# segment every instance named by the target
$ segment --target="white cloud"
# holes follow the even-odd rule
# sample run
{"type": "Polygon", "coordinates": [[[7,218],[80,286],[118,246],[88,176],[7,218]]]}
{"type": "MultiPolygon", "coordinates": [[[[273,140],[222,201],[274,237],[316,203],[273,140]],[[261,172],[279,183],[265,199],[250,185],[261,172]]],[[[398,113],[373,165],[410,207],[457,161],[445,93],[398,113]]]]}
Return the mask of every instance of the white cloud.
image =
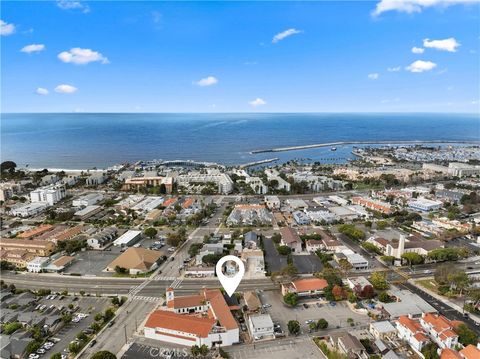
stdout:
{"type": "Polygon", "coordinates": [[[478,0],[381,0],[376,4],[376,8],[372,12],[372,16],[377,16],[385,12],[391,11],[395,11],[409,13],[420,13],[424,8],[440,6],[446,7],[451,5],[465,3],[471,3],[478,2],[478,0]]]}
{"type": "Polygon", "coordinates": [[[424,48],[414,47],[411,50],[411,52],[416,54],[420,54],[424,53],[425,49],[424,48]]]}
{"type": "Polygon", "coordinates": [[[78,89],[75,87],[71,85],[66,84],[62,84],[55,87],[55,92],[60,93],[68,94],[75,93],[78,89]]]}
{"type": "Polygon", "coordinates": [[[49,92],[46,88],[42,88],[40,87],[38,88],[37,88],[35,92],[37,93],[35,94],[42,95],[48,95],[49,93],[49,92]]]}
{"type": "Polygon", "coordinates": [[[79,10],[84,13],[89,13],[90,9],[88,5],[81,1],[77,0],[57,0],[57,5],[60,9],[65,10],[79,10]]]}
{"type": "Polygon", "coordinates": [[[276,43],[288,37],[293,35],[302,33],[302,31],[294,28],[289,28],[291,29],[286,30],[275,35],[272,40],[272,43],[276,43]]]}
{"type": "Polygon", "coordinates": [[[451,38],[440,40],[434,40],[424,39],[423,42],[423,46],[427,48],[433,48],[438,50],[452,52],[456,52],[458,47],[461,45],[457,42],[455,38],[451,37],[451,38]]]}
{"type": "Polygon", "coordinates": [[[109,63],[108,59],[98,52],[90,49],[73,48],[68,51],[61,52],[58,56],[60,60],[66,63],[72,63],[78,65],[82,65],[87,64],[91,62],[100,62],[103,64],[107,64],[109,63]]]}
{"type": "Polygon", "coordinates": [[[379,74],[377,73],[370,73],[369,75],[368,73],[368,78],[372,80],[377,80],[379,78],[379,74]]]}
{"type": "Polygon", "coordinates": [[[214,85],[218,83],[218,79],[213,76],[208,76],[208,77],[200,79],[200,80],[193,83],[197,85],[203,87],[214,85]]]}
{"type": "Polygon", "coordinates": [[[399,72],[401,70],[401,66],[396,66],[398,67],[391,67],[387,68],[387,71],[392,72],[399,72]]]}
{"type": "Polygon", "coordinates": [[[15,25],[11,23],[6,23],[5,21],[1,20],[0,21],[0,35],[3,36],[7,36],[13,34],[15,31],[15,25]]]}
{"type": "Polygon", "coordinates": [[[20,51],[26,53],[30,53],[43,51],[45,49],[45,45],[41,44],[31,44],[22,48],[20,51]]]}
{"type": "Polygon", "coordinates": [[[249,102],[250,105],[254,107],[262,106],[267,104],[267,102],[261,98],[256,98],[256,99],[249,102]]]}
{"type": "Polygon", "coordinates": [[[430,61],[417,60],[405,68],[407,70],[414,73],[419,73],[432,70],[433,69],[437,66],[436,64],[430,61]]]}

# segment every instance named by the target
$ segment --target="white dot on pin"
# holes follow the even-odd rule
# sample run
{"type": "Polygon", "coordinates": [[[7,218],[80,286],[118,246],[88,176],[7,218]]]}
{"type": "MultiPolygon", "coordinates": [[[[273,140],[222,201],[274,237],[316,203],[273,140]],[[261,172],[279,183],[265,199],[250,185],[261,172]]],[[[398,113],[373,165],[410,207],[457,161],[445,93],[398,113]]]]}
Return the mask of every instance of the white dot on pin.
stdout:
{"type": "Polygon", "coordinates": [[[240,258],[232,255],[228,255],[223,257],[217,262],[216,269],[216,273],[219,280],[228,295],[232,296],[235,291],[240,283],[244,275],[245,271],[244,265],[240,258]]]}

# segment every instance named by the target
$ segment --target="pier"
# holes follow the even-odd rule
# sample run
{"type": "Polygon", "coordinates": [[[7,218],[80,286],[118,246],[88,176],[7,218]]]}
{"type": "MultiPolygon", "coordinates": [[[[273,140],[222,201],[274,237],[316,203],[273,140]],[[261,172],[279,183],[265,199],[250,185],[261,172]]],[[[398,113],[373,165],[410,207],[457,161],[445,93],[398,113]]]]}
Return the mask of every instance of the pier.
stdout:
{"type": "Polygon", "coordinates": [[[326,143],[321,143],[308,145],[304,145],[285,147],[266,149],[254,150],[249,153],[251,154],[255,154],[271,152],[280,152],[300,150],[315,148],[326,147],[332,147],[346,145],[364,145],[383,144],[387,145],[396,144],[476,144],[480,144],[480,141],[466,141],[458,140],[460,141],[444,140],[403,140],[405,141],[397,140],[392,140],[390,141],[345,141],[326,143]]]}
{"type": "Polygon", "coordinates": [[[273,158],[269,159],[261,160],[244,164],[239,166],[239,167],[243,169],[244,168],[250,167],[262,164],[274,162],[280,159],[278,158],[273,158]]]}

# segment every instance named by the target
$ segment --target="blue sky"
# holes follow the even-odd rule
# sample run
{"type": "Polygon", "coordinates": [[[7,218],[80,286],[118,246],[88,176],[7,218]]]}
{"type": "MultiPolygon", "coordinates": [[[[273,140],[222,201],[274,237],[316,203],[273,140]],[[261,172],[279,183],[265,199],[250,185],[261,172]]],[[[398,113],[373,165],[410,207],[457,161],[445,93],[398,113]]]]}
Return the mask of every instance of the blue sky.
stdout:
{"type": "Polygon", "coordinates": [[[87,2],[61,0],[34,2],[1,2],[1,87],[2,111],[7,112],[372,112],[479,112],[480,3],[466,0],[453,4],[432,0],[426,7],[421,0],[333,2],[87,2]]]}

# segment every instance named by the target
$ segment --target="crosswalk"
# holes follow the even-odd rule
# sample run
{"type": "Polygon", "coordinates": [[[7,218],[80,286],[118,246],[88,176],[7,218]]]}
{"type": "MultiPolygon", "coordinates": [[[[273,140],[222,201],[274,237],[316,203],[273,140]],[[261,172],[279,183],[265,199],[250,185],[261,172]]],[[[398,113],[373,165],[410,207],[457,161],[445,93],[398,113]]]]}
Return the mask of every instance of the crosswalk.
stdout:
{"type": "Polygon", "coordinates": [[[163,301],[163,298],[159,297],[145,296],[136,295],[132,297],[134,298],[132,299],[136,300],[140,300],[150,302],[159,302],[163,301]]]}
{"type": "Polygon", "coordinates": [[[154,277],[153,280],[158,281],[173,281],[177,278],[175,277],[171,277],[158,275],[154,277]]]}
{"type": "Polygon", "coordinates": [[[174,289],[179,288],[182,282],[182,279],[180,278],[175,278],[173,282],[171,283],[170,287],[174,289]]]}

